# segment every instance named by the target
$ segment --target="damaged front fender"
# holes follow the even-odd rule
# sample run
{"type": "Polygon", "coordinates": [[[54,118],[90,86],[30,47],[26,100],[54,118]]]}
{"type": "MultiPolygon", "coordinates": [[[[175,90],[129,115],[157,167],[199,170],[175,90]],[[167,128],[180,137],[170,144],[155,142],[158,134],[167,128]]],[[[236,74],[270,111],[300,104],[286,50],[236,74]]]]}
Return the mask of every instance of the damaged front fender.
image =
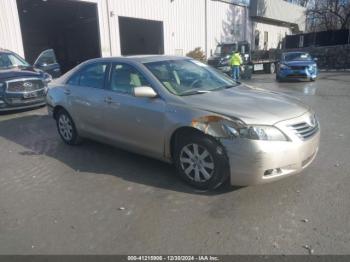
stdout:
{"type": "Polygon", "coordinates": [[[230,138],[239,136],[239,130],[246,126],[243,122],[239,120],[234,120],[222,116],[211,115],[205,116],[193,119],[190,126],[199,130],[205,134],[212,136],[216,138],[230,138]]]}

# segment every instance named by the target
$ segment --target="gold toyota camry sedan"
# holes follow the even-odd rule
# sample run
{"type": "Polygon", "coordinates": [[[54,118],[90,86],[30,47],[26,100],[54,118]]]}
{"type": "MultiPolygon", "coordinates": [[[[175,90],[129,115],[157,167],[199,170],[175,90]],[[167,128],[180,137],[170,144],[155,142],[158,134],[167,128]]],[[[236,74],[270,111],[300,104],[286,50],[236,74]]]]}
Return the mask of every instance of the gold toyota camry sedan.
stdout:
{"type": "Polygon", "coordinates": [[[315,158],[319,148],[320,126],[314,112],[296,98],[247,86],[236,82],[207,65],[189,58],[165,56],[135,56],[129,57],[95,59],[83,63],[50,84],[47,96],[48,111],[56,121],[58,132],[64,142],[70,145],[78,144],[85,137],[174,164],[180,177],[195,187],[202,189],[215,189],[228,180],[233,185],[246,186],[270,182],[302,172],[315,158]]]}

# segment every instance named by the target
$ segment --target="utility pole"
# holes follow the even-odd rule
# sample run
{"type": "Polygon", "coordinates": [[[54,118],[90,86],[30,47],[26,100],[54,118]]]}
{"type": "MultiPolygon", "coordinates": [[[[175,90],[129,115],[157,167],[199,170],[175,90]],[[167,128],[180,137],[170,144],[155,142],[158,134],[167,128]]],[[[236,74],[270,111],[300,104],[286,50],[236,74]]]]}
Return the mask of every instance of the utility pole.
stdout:
{"type": "Polygon", "coordinates": [[[207,58],[208,56],[208,9],[207,11],[208,6],[208,2],[207,1],[209,0],[204,0],[205,2],[205,54],[207,58]]]}
{"type": "Polygon", "coordinates": [[[109,44],[110,56],[113,56],[112,47],[111,29],[111,21],[110,21],[113,16],[110,10],[109,1],[110,0],[106,0],[106,4],[108,15],[108,30],[109,40],[109,44]]]}

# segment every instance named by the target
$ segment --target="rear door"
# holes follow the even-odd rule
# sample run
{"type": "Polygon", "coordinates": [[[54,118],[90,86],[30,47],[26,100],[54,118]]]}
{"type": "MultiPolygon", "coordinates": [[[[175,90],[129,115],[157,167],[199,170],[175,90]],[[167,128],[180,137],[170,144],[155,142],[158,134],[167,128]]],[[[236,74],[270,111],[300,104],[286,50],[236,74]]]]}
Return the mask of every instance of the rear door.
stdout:
{"type": "Polygon", "coordinates": [[[34,64],[34,67],[42,70],[50,74],[53,78],[57,78],[61,76],[61,70],[60,66],[57,62],[56,56],[54,51],[53,49],[50,49],[43,51],[38,57],[34,64]]]}
{"type": "Polygon", "coordinates": [[[77,126],[80,131],[89,135],[97,136],[102,138],[106,137],[106,132],[105,112],[107,104],[105,101],[105,97],[107,96],[105,86],[109,63],[103,62],[98,62],[87,65],[68,80],[65,91],[70,109],[69,112],[72,116],[77,126]]]}

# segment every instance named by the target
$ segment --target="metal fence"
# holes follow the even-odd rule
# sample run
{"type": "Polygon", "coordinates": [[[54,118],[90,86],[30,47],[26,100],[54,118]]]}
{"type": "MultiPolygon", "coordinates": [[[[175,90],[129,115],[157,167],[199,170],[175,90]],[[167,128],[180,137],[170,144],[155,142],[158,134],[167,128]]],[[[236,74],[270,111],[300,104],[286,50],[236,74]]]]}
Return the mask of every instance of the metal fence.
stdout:
{"type": "Polygon", "coordinates": [[[287,49],[294,48],[313,47],[326,46],[343,45],[350,44],[350,30],[336,30],[334,31],[324,31],[312,33],[293,35],[286,36],[284,46],[287,49]]]}

